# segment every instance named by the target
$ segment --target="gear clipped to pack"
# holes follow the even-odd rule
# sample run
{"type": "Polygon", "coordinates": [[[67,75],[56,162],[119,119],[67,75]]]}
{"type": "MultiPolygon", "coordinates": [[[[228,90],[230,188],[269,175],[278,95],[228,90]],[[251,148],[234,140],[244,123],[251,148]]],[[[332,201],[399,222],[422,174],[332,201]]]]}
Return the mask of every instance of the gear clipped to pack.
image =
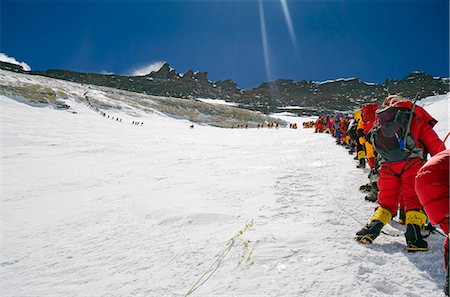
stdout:
{"type": "Polygon", "coordinates": [[[410,121],[413,115],[413,110],[408,110],[410,109],[394,106],[388,106],[380,110],[377,110],[376,115],[378,119],[378,123],[372,130],[371,139],[377,151],[386,162],[395,162],[403,160],[409,157],[415,146],[415,140],[409,131],[410,121]]]}

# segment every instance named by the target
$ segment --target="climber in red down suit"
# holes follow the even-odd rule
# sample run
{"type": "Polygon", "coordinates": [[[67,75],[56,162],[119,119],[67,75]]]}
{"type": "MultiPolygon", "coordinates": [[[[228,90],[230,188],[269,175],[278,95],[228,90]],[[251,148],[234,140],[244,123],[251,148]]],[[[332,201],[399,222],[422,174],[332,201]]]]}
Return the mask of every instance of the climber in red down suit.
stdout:
{"type": "MultiPolygon", "coordinates": [[[[439,224],[442,230],[447,234],[449,233],[449,174],[450,150],[446,150],[439,153],[426,162],[424,166],[419,170],[416,176],[415,183],[416,191],[423,206],[432,224],[435,225],[439,224]]],[[[448,242],[448,238],[447,236],[444,246],[444,251],[445,267],[447,270],[447,276],[445,288],[444,289],[447,296],[449,293],[449,280],[448,267],[449,263],[448,242]]]]}
{"type": "Polygon", "coordinates": [[[424,163],[428,152],[433,156],[443,150],[445,146],[433,129],[437,121],[420,106],[416,106],[410,101],[399,97],[388,106],[377,111],[376,115],[378,120],[371,132],[370,140],[380,157],[380,163],[378,185],[379,190],[378,203],[380,204],[367,225],[356,234],[356,241],[365,244],[370,244],[380,233],[384,225],[388,223],[397,212],[399,200],[402,196],[405,209],[406,216],[405,223],[407,228],[405,234],[408,252],[428,250],[428,245],[421,235],[420,230],[426,222],[426,216],[415,190],[415,178],[416,174],[424,163]]]}

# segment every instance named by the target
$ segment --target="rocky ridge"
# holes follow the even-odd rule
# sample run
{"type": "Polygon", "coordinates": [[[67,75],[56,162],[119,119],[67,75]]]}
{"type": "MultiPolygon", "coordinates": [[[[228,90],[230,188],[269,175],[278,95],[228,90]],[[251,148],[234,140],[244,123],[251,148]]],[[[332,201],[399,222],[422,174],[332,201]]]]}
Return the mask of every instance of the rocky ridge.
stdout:
{"type": "Polygon", "coordinates": [[[35,75],[40,75],[80,83],[109,87],[151,95],[187,99],[203,98],[220,99],[230,102],[238,103],[240,107],[267,113],[282,111],[290,111],[298,114],[313,115],[335,110],[348,111],[356,108],[367,102],[381,102],[389,94],[400,94],[406,97],[413,98],[417,96],[421,98],[439,94],[445,94],[449,92],[449,79],[435,78],[424,72],[412,72],[401,80],[387,79],[381,84],[366,83],[357,78],[339,79],[325,82],[301,81],[282,79],[271,82],[266,82],[255,88],[245,89],[240,89],[234,81],[228,80],[213,82],[208,80],[208,72],[196,72],[189,70],[183,74],[179,73],[166,62],[159,70],[143,76],[125,76],[113,74],[84,73],[65,70],[25,71],[19,66],[0,61],[0,69],[35,75]]]}

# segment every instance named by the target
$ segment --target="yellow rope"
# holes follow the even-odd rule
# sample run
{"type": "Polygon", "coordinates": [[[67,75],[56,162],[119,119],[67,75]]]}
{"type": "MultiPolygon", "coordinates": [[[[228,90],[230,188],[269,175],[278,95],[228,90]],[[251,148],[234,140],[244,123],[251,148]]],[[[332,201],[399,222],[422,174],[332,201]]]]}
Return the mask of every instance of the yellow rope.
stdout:
{"type": "Polygon", "coordinates": [[[253,220],[252,220],[248,223],[231,238],[227,242],[224,249],[219,254],[207,270],[188,291],[185,296],[189,296],[191,294],[206,282],[217,270],[222,262],[235,244],[236,240],[240,240],[243,244],[243,252],[240,259],[238,266],[243,266],[244,263],[248,267],[253,264],[252,252],[253,254],[253,245],[250,245],[248,241],[240,238],[246,231],[252,228],[253,224],[253,220]]]}
{"type": "Polygon", "coordinates": [[[340,209],[350,217],[357,222],[363,226],[367,225],[364,223],[355,217],[355,215],[354,215],[348,211],[342,206],[337,201],[337,200],[332,193],[330,187],[330,182],[329,177],[330,176],[326,175],[326,183],[325,183],[327,191],[329,195],[329,196],[338,207],[340,209]]]}
{"type": "Polygon", "coordinates": [[[240,238],[236,238],[239,239],[242,243],[242,249],[240,259],[238,265],[238,266],[242,268],[242,269],[247,268],[247,269],[254,264],[253,255],[252,257],[253,253],[254,245],[249,242],[248,240],[244,240],[240,238]]]}
{"type": "MultiPolygon", "coordinates": [[[[326,188],[329,196],[338,207],[340,209],[355,221],[361,225],[364,226],[367,224],[361,221],[362,220],[357,219],[355,215],[350,212],[339,203],[332,193],[330,187],[330,182],[329,177],[330,176],[326,175],[326,188]]],[[[400,234],[391,234],[386,232],[382,230],[381,233],[382,234],[392,237],[398,237],[402,235],[400,234]]],[[[322,148],[321,154],[322,153],[324,152],[322,148]]]]}

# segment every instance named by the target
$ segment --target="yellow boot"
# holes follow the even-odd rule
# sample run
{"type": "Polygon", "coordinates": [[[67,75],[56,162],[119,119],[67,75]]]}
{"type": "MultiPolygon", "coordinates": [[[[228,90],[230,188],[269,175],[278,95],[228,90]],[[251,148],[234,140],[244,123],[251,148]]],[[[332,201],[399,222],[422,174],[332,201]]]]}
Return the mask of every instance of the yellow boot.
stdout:
{"type": "Polygon", "coordinates": [[[386,209],[380,206],[375,212],[371,218],[369,223],[364,228],[357,232],[355,238],[357,242],[364,244],[371,244],[375,238],[379,236],[384,225],[388,223],[392,218],[392,214],[386,209]]]}
{"type": "Polygon", "coordinates": [[[407,244],[407,252],[425,251],[429,250],[428,249],[428,243],[424,240],[422,235],[420,231],[424,226],[426,222],[427,218],[425,213],[421,210],[411,210],[406,213],[406,217],[405,221],[407,229],[406,230],[405,236],[407,244]]]}

